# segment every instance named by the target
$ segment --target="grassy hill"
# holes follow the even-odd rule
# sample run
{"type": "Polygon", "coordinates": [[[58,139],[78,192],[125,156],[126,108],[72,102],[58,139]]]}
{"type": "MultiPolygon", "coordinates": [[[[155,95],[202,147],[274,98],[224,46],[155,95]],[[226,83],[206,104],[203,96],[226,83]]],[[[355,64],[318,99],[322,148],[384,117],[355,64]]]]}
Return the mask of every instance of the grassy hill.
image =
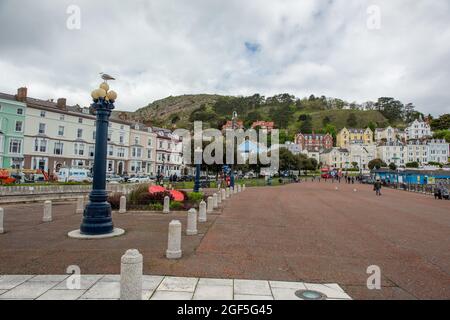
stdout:
{"type": "Polygon", "coordinates": [[[134,112],[125,112],[115,111],[113,117],[120,118],[124,120],[144,122],[149,125],[166,127],[170,129],[179,128],[185,128],[192,129],[194,121],[203,121],[205,127],[221,128],[224,123],[231,118],[233,111],[237,111],[239,117],[247,127],[255,120],[275,121],[277,128],[286,129],[291,136],[299,131],[305,131],[305,127],[317,132],[323,129],[326,123],[333,125],[338,130],[344,127],[366,127],[371,123],[381,127],[389,125],[387,119],[378,111],[373,110],[367,111],[357,110],[329,109],[324,105],[310,99],[299,100],[287,95],[281,95],[271,98],[264,98],[257,95],[249,97],[237,97],[201,94],[202,95],[193,95],[173,96],[153,102],[134,112]],[[349,117],[353,114],[353,125],[349,125],[349,117]],[[309,122],[308,126],[305,125],[305,120],[309,122]]]}

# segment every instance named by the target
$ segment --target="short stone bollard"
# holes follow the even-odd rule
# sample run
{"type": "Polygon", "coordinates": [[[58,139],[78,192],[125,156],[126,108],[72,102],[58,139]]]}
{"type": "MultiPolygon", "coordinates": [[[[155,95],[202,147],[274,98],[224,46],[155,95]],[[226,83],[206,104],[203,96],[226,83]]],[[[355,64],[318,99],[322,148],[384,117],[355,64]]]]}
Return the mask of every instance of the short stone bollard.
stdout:
{"type": "Polygon", "coordinates": [[[169,225],[168,242],[168,248],[166,252],[166,258],[169,259],[178,259],[182,257],[181,242],[181,226],[182,228],[181,222],[177,220],[173,220],[169,225]]]}
{"type": "Polygon", "coordinates": [[[213,207],[214,209],[218,208],[219,204],[218,201],[218,197],[217,193],[214,193],[213,196],[213,207]]]}
{"type": "Polygon", "coordinates": [[[357,189],[352,190],[356,193],[357,191],[357,189]]]}
{"type": "Polygon", "coordinates": [[[234,193],[234,187],[230,187],[230,198],[234,193]]]}
{"type": "Polygon", "coordinates": [[[226,190],[226,198],[229,198],[230,196],[230,190],[229,186],[226,190]]]}
{"type": "Polygon", "coordinates": [[[238,186],[236,185],[233,189],[233,193],[236,194],[238,193],[238,186]]]}
{"type": "Polygon", "coordinates": [[[207,220],[207,205],[205,201],[201,201],[199,205],[199,222],[206,222],[207,220]]]}
{"type": "Polygon", "coordinates": [[[207,213],[212,213],[214,210],[214,202],[213,197],[209,196],[211,197],[208,197],[207,202],[207,213]]]}
{"type": "Polygon", "coordinates": [[[221,205],[222,201],[222,197],[221,190],[219,190],[217,194],[217,201],[218,207],[221,205]]]}
{"type": "Polygon", "coordinates": [[[188,212],[187,227],[186,234],[189,236],[198,234],[197,225],[197,213],[196,209],[190,209],[188,212]]]}
{"type": "Polygon", "coordinates": [[[226,190],[225,189],[221,189],[221,195],[222,201],[225,201],[226,199],[226,190]]]}
{"type": "Polygon", "coordinates": [[[338,187],[335,187],[335,190],[338,191],[339,190],[338,187]]]}
{"type": "Polygon", "coordinates": [[[126,213],[127,209],[126,208],[126,202],[127,200],[125,196],[121,196],[120,199],[120,206],[119,213],[122,214],[126,213]]]}
{"type": "Polygon", "coordinates": [[[242,186],[242,191],[245,191],[246,190],[246,186],[244,183],[242,186]]]}
{"type": "Polygon", "coordinates": [[[166,214],[170,213],[170,199],[167,195],[164,199],[164,202],[163,213],[166,214]]]}
{"type": "Polygon", "coordinates": [[[0,234],[3,234],[4,232],[4,209],[2,208],[0,208],[0,234]]]}
{"type": "Polygon", "coordinates": [[[52,201],[45,201],[44,205],[43,222],[51,222],[52,220],[52,201]]]}
{"type": "Polygon", "coordinates": [[[136,248],[131,250],[127,250],[125,254],[121,258],[120,285],[120,300],[142,300],[142,289],[143,257],[136,248]]]}
{"type": "Polygon", "coordinates": [[[84,198],[82,197],[78,197],[77,202],[76,214],[83,214],[84,210],[84,198]]]}
{"type": "Polygon", "coordinates": [[[241,191],[241,185],[237,185],[237,192],[240,193],[241,191]]]}

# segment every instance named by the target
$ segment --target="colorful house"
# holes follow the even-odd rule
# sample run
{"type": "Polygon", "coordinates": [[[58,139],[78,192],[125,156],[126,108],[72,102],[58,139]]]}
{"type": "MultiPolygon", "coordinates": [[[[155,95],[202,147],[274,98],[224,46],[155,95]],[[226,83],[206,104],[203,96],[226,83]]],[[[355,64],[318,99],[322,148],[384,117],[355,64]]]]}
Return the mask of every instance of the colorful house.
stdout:
{"type": "Polygon", "coordinates": [[[21,95],[24,88],[19,89],[18,95],[12,95],[0,93],[0,168],[7,169],[22,169],[24,166],[24,158],[23,154],[24,148],[24,132],[25,122],[26,104],[21,95]]]}
{"type": "Polygon", "coordinates": [[[370,128],[364,129],[360,129],[350,128],[348,129],[344,127],[337,135],[337,147],[346,148],[353,144],[368,145],[373,143],[373,133],[370,128]]]}

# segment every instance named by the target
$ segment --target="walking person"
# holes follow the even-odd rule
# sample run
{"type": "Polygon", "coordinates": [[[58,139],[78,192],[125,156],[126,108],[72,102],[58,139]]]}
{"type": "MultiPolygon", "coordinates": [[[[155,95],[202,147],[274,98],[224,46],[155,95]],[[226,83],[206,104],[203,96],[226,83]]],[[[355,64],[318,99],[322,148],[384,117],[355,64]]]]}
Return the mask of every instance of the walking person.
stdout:
{"type": "Polygon", "coordinates": [[[379,196],[381,196],[381,189],[382,185],[380,180],[378,178],[374,185],[374,191],[376,191],[376,195],[379,196]]]}

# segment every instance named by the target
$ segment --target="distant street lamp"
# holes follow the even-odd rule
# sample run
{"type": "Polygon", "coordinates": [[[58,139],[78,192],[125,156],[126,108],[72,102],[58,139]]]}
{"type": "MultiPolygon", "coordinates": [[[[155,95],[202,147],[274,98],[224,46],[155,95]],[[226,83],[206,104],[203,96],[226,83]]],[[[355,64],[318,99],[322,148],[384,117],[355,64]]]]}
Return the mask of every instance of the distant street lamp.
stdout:
{"type": "MultiPolygon", "coordinates": [[[[235,184],[234,169],[234,149],[233,152],[233,160],[231,166],[230,185],[231,188],[234,188],[235,184]]],[[[233,112],[232,121],[232,129],[233,131],[237,129],[237,119],[238,115],[236,111],[233,112]]],[[[232,145],[234,146],[234,142],[232,145]]],[[[236,147],[239,148],[239,146],[236,147]]]]}
{"type": "Polygon", "coordinates": [[[123,234],[123,230],[119,229],[114,229],[111,213],[111,205],[107,202],[108,194],[106,190],[107,152],[109,118],[114,107],[114,103],[117,98],[117,94],[113,91],[109,91],[109,85],[105,82],[101,84],[99,89],[94,90],[91,95],[93,99],[92,107],[96,112],[96,139],[94,160],[93,173],[93,181],[92,190],[89,196],[90,201],[85,208],[82,223],[79,232],[73,237],[80,237],[118,235],[123,234]]]}
{"type": "Polygon", "coordinates": [[[201,155],[200,157],[196,157],[195,155],[202,154],[202,149],[200,148],[196,148],[194,152],[195,153],[194,158],[194,160],[196,168],[195,176],[194,189],[193,191],[197,193],[200,191],[200,177],[201,165],[200,163],[196,163],[195,161],[197,158],[201,159],[201,155]]]}

